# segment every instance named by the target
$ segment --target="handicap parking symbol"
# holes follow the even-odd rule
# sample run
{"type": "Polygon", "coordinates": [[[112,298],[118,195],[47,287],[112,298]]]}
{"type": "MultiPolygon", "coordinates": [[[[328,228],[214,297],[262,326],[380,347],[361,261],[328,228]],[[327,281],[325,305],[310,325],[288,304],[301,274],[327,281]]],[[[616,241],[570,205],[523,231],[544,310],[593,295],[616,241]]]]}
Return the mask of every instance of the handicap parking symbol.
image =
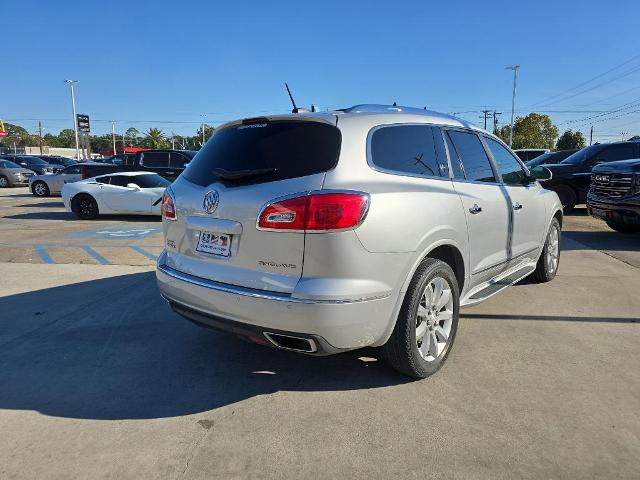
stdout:
{"type": "Polygon", "coordinates": [[[83,239],[93,238],[96,239],[110,239],[115,240],[120,239],[143,238],[160,232],[162,230],[157,227],[138,227],[136,228],[101,228],[72,233],[67,235],[68,238],[83,239]]]}

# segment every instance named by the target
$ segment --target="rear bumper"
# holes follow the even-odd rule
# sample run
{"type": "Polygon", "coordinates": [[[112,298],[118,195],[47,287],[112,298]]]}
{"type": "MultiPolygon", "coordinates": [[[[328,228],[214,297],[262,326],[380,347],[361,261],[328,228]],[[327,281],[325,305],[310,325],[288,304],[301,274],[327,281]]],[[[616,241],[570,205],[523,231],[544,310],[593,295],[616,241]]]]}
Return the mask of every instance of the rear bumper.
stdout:
{"type": "Polygon", "coordinates": [[[177,313],[194,322],[219,330],[227,331],[241,336],[267,338],[264,334],[269,332],[314,339],[317,347],[315,354],[330,354],[376,344],[385,334],[395,302],[392,296],[354,301],[344,301],[300,299],[276,292],[267,292],[219,283],[182,273],[163,264],[164,255],[160,255],[156,274],[158,286],[163,296],[177,313]]]}
{"type": "Polygon", "coordinates": [[[640,195],[637,195],[613,201],[609,199],[603,199],[589,195],[587,201],[587,206],[589,215],[607,221],[614,223],[635,225],[640,224],[640,195]]]}

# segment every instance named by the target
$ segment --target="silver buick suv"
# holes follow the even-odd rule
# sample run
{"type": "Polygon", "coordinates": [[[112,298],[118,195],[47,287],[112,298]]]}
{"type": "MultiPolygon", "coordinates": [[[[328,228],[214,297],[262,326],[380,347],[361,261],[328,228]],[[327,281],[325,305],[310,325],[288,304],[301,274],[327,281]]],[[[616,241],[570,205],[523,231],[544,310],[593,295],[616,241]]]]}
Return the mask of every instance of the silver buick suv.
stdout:
{"type": "Polygon", "coordinates": [[[236,334],[256,343],[309,354],[324,355],[366,347],[379,347],[381,357],[396,370],[421,379],[437,371],[447,358],[456,335],[460,308],[486,299],[529,275],[542,283],[555,277],[559,263],[562,207],[556,194],[541,187],[538,180],[551,178],[544,166],[528,170],[502,140],[458,118],[425,110],[397,106],[361,105],[326,113],[304,112],[234,121],[219,128],[163,196],[162,207],[165,248],[158,260],[157,278],[160,291],[174,311],[200,325],[236,334]]]}

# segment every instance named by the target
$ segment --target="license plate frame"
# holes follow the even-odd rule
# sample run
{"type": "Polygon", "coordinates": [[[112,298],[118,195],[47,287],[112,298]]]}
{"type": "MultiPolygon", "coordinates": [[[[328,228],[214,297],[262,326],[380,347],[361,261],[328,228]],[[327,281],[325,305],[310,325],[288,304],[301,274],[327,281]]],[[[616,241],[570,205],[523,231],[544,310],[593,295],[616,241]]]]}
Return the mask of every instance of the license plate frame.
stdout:
{"type": "Polygon", "coordinates": [[[217,232],[203,231],[198,232],[198,239],[196,243],[196,252],[208,255],[227,258],[231,256],[231,249],[232,237],[231,235],[217,232]]]}

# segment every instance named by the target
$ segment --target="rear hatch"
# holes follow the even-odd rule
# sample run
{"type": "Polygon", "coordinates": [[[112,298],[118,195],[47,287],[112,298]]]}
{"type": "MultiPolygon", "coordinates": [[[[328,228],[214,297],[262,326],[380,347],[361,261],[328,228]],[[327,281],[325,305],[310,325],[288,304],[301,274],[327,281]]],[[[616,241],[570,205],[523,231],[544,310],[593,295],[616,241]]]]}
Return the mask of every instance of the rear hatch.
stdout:
{"type": "Polygon", "coordinates": [[[259,213],[266,204],[278,198],[322,189],[325,173],[337,164],[341,142],[341,135],[335,124],[326,120],[336,118],[328,116],[317,118],[251,119],[219,129],[190,163],[184,172],[171,187],[176,204],[177,220],[162,220],[166,238],[167,265],[188,274],[228,284],[269,291],[288,293],[292,292],[302,273],[305,238],[303,233],[258,230],[256,224],[259,213]]]}

